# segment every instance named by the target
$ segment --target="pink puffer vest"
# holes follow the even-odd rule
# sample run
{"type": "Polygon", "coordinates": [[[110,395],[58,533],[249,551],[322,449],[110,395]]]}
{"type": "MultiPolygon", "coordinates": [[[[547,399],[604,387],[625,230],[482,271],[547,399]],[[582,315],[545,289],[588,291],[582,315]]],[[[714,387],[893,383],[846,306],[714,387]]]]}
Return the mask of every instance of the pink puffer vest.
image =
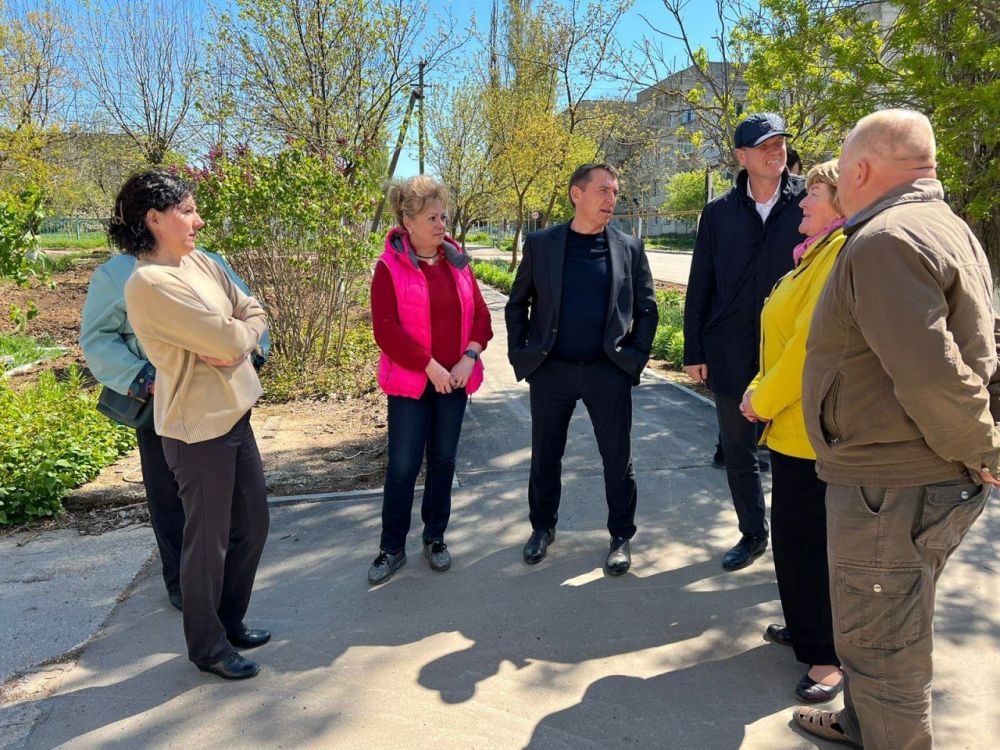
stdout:
{"type": "MultiPolygon", "coordinates": [[[[403,329],[428,351],[432,350],[429,289],[423,272],[414,266],[406,253],[400,253],[390,246],[391,231],[386,240],[384,252],[379,259],[390,271],[396,296],[399,319],[403,329]]],[[[379,365],[378,384],[387,395],[421,398],[429,378],[424,371],[409,370],[392,361],[386,353],[382,352],[379,365]]],[[[467,347],[471,334],[474,312],[473,276],[470,268],[458,269],[445,261],[450,269],[457,288],[461,311],[462,339],[467,347]]],[[[483,379],[483,367],[481,359],[477,359],[466,387],[467,394],[472,395],[480,386],[483,379]]],[[[408,238],[403,234],[404,245],[409,249],[408,238]]]]}

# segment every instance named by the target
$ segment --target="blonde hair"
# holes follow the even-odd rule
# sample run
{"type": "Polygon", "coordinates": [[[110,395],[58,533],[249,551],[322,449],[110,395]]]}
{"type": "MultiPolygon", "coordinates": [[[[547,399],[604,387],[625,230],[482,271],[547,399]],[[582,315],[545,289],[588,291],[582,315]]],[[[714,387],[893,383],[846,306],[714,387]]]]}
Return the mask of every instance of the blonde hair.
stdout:
{"type": "Polygon", "coordinates": [[[387,198],[398,226],[405,229],[403,222],[404,217],[413,218],[423,212],[428,204],[435,201],[439,201],[444,205],[446,210],[450,201],[450,194],[446,186],[429,175],[417,175],[403,180],[394,180],[390,184],[387,191],[387,198]]]}
{"type": "Polygon", "coordinates": [[[833,159],[814,166],[809,170],[806,176],[806,187],[807,191],[812,185],[819,183],[824,184],[830,187],[832,194],[832,203],[838,214],[843,215],[843,211],[840,204],[837,192],[837,184],[839,177],[839,172],[838,161],[833,159]]]}

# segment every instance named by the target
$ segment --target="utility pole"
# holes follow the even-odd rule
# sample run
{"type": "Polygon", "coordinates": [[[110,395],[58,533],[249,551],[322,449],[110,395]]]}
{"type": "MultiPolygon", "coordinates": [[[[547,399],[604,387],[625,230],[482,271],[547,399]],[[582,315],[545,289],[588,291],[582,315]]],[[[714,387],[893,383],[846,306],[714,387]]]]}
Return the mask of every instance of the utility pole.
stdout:
{"type": "Polygon", "coordinates": [[[421,60],[419,64],[419,71],[418,88],[419,92],[418,129],[418,152],[419,174],[423,175],[425,171],[424,166],[425,142],[424,94],[424,79],[425,61],[421,60]]]}
{"type": "MultiPolygon", "coordinates": [[[[423,76],[425,61],[420,61],[419,66],[419,86],[412,88],[406,112],[403,119],[400,131],[388,169],[387,184],[392,181],[404,142],[410,119],[415,105],[418,100],[422,100],[423,94],[423,76]]],[[[386,198],[386,190],[383,190],[383,194],[374,214],[372,222],[371,232],[376,232],[380,224],[386,198]]],[[[420,126],[420,173],[423,174],[423,145],[422,120],[423,106],[421,105],[420,113],[421,117],[420,126]]]]}

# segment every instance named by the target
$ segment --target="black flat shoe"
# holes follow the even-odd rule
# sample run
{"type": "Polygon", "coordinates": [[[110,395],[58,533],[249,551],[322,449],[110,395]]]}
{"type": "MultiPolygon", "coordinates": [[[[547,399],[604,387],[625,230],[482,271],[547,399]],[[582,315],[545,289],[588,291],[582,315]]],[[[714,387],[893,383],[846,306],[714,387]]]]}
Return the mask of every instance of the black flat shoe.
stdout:
{"type": "Polygon", "coordinates": [[[182,601],[182,594],[179,592],[168,592],[168,598],[169,602],[173,607],[179,611],[183,611],[182,601]]]}
{"type": "Polygon", "coordinates": [[[807,672],[798,683],[795,689],[795,693],[798,698],[804,702],[809,703],[822,703],[832,700],[836,695],[840,693],[843,687],[843,677],[836,685],[830,686],[824,685],[813,680],[809,676],[807,672]]]}
{"type": "Polygon", "coordinates": [[[227,640],[235,647],[245,649],[250,649],[258,647],[266,643],[271,639],[271,635],[270,631],[263,629],[252,629],[244,627],[242,631],[234,634],[227,635],[227,640]]]}
{"type": "Polygon", "coordinates": [[[231,680],[249,679],[257,675],[260,668],[258,664],[236,652],[232,652],[225,658],[215,663],[208,665],[198,665],[199,670],[214,674],[224,679],[231,680]]]}
{"type": "Polygon", "coordinates": [[[548,545],[554,541],[555,534],[554,529],[534,529],[528,541],[522,549],[524,561],[529,564],[535,564],[541,561],[546,555],[548,545]]]}
{"type": "Polygon", "coordinates": [[[766,551],[768,544],[768,534],[750,535],[745,534],[735,546],[725,553],[721,567],[728,571],[735,571],[749,566],[752,562],[766,551]]]}
{"type": "Polygon", "coordinates": [[[606,573],[612,576],[622,575],[630,569],[631,562],[630,547],[630,540],[619,537],[615,537],[611,540],[609,553],[604,568],[606,573]]]}
{"type": "Polygon", "coordinates": [[[771,624],[766,627],[764,638],[766,640],[779,645],[792,646],[792,637],[790,631],[787,627],[776,624],[771,624]]]}

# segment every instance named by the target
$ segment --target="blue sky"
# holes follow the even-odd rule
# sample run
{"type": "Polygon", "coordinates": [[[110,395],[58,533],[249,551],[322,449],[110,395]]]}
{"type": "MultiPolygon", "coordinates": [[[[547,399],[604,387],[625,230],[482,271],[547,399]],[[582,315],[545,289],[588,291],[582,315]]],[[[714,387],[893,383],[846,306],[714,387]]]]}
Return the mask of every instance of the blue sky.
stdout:
{"type": "MultiPolygon", "coordinates": [[[[676,26],[664,7],[662,0],[638,0],[616,28],[616,36],[623,45],[629,47],[649,37],[663,47],[664,57],[669,61],[675,57],[679,67],[686,67],[686,56],[682,45],[652,30],[651,26],[671,32],[676,32],[676,26]]],[[[429,0],[428,27],[434,27],[434,17],[446,16],[450,10],[460,29],[466,29],[474,14],[477,26],[483,37],[487,34],[492,0],[429,0]]],[[[684,20],[694,46],[704,45],[714,53],[714,44],[711,38],[717,27],[714,0],[690,0],[684,10],[684,20]]],[[[396,173],[399,177],[417,173],[417,130],[414,126],[410,131],[396,173]]],[[[592,96],[614,96],[620,94],[620,87],[612,83],[605,83],[592,90],[592,96]]],[[[53,0],[70,14],[80,13],[84,0],[53,0]]],[[[236,6],[234,0],[214,0],[215,7],[236,6]]],[[[131,2],[135,0],[104,0],[108,2],[131,2]]],[[[434,84],[436,78],[432,75],[427,82],[434,84]]],[[[587,0],[579,0],[585,7],[587,0]]],[[[433,97],[433,88],[427,94],[433,97]]]]}
{"type": "MultiPolygon", "coordinates": [[[[682,45],[654,31],[650,26],[672,33],[676,32],[676,26],[660,0],[637,0],[632,8],[617,26],[616,37],[625,46],[631,46],[649,37],[662,46],[666,61],[676,58],[679,67],[686,67],[686,55],[682,45]]],[[[717,30],[715,3],[710,0],[690,0],[684,11],[684,21],[694,46],[703,45],[712,52],[715,48],[711,37],[717,30]]],[[[429,13],[431,17],[444,15],[450,10],[460,28],[466,28],[475,13],[477,27],[484,36],[488,29],[492,0],[470,0],[451,2],[444,0],[429,0],[429,13]]],[[[416,129],[412,127],[396,170],[396,176],[407,176],[418,173],[417,139],[416,129]]],[[[620,93],[620,86],[609,83],[597,87],[594,93],[598,96],[614,96],[620,93]]],[[[433,89],[427,95],[433,96],[433,89]]]]}

